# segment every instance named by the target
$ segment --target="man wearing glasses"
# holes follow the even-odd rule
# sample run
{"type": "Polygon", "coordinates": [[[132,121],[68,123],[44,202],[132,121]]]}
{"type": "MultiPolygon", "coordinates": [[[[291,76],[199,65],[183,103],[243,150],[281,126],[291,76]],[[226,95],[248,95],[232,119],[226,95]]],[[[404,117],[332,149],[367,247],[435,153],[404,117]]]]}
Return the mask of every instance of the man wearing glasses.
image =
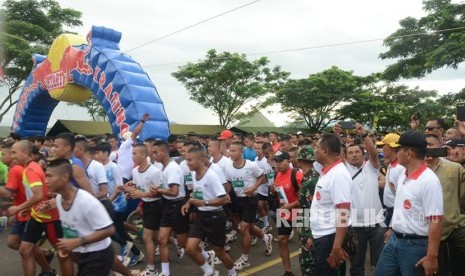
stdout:
{"type": "MultiPolygon", "coordinates": [[[[425,133],[426,135],[430,134],[435,135],[439,138],[441,145],[444,143],[443,138],[444,131],[447,130],[447,126],[444,120],[440,118],[433,118],[429,120],[428,120],[425,126],[425,133]]],[[[411,129],[415,131],[416,130],[418,130],[420,124],[419,119],[419,118],[414,115],[411,118],[411,129]]]]}

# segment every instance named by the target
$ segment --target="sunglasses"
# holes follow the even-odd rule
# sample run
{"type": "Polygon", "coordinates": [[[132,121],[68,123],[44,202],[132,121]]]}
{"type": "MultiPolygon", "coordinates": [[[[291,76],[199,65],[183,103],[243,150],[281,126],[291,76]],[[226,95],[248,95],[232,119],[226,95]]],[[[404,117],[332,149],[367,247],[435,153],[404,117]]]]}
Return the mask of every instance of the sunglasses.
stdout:
{"type": "Polygon", "coordinates": [[[440,127],[425,127],[426,130],[431,131],[435,129],[438,129],[440,127]]]}

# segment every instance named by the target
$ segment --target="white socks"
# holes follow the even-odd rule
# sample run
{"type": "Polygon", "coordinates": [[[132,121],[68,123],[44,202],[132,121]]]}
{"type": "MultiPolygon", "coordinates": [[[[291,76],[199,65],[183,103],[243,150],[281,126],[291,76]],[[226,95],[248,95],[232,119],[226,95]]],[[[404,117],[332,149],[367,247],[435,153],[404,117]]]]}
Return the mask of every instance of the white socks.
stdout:
{"type": "Polygon", "coordinates": [[[169,263],[161,263],[162,273],[160,274],[165,275],[170,275],[169,263]]]}
{"type": "Polygon", "coordinates": [[[206,251],[202,249],[201,253],[205,260],[208,261],[209,255],[206,251]]]}
{"type": "Polygon", "coordinates": [[[214,273],[213,269],[212,268],[208,263],[209,262],[205,262],[205,264],[201,266],[200,266],[204,273],[204,275],[210,275],[214,273]]]}
{"type": "Polygon", "coordinates": [[[268,238],[270,237],[266,234],[265,233],[262,239],[265,243],[268,243],[270,238],[268,238]]]}

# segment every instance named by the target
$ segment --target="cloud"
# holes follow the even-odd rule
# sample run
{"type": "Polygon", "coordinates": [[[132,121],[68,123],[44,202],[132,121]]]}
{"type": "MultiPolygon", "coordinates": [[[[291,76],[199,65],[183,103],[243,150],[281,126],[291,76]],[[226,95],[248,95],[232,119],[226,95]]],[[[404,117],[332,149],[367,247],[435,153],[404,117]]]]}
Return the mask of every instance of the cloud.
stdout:
{"type": "MultiPolygon", "coordinates": [[[[272,0],[264,0],[247,7],[127,53],[141,64],[155,84],[164,103],[169,119],[178,123],[216,124],[217,120],[210,111],[191,101],[184,87],[170,75],[180,65],[160,66],[148,66],[159,64],[199,60],[203,58],[208,50],[214,48],[218,50],[243,53],[256,53],[386,37],[399,27],[398,21],[408,16],[419,17],[423,16],[422,1],[418,0],[354,0],[350,1],[332,0],[319,1],[297,0],[292,1],[272,0]]],[[[109,27],[122,32],[121,50],[125,51],[194,23],[250,2],[251,0],[232,1],[220,0],[182,0],[160,1],[147,0],[127,1],[80,1],[58,0],[63,7],[69,7],[82,11],[84,26],[75,30],[82,35],[86,35],[92,25],[109,27]]],[[[355,74],[364,75],[384,70],[385,66],[393,62],[380,60],[378,56],[384,49],[381,41],[266,55],[273,65],[280,65],[282,69],[291,72],[291,78],[301,78],[324,70],[334,65],[344,70],[353,70],[355,74]]],[[[424,89],[437,89],[441,91],[457,90],[461,87],[465,87],[465,81],[460,80],[464,70],[442,69],[421,80],[410,80],[403,83],[418,85],[424,89]]],[[[66,110],[54,111],[54,118],[67,117],[66,110]]],[[[278,125],[282,124],[286,118],[281,121],[274,120],[278,125]]],[[[251,55],[250,59],[259,58],[251,55]]]]}

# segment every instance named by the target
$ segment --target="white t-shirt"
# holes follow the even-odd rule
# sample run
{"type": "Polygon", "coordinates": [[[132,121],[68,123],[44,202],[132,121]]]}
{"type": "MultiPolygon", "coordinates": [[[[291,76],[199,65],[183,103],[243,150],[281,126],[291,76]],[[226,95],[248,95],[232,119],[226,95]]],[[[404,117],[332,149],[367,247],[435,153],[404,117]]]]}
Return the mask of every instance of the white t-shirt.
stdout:
{"type": "Polygon", "coordinates": [[[261,168],[267,179],[267,182],[266,182],[257,189],[257,193],[264,196],[268,196],[269,194],[269,187],[273,185],[274,183],[274,175],[275,177],[274,171],[270,164],[269,165],[267,158],[265,157],[261,157],[263,158],[259,160],[256,156],[255,161],[260,168],[261,168]]]}
{"type": "MultiPolygon", "coordinates": [[[[362,168],[362,170],[353,181],[352,190],[352,199],[351,210],[352,226],[356,227],[371,226],[383,223],[384,221],[383,209],[379,195],[378,173],[378,169],[372,166],[371,162],[365,162],[362,168]]],[[[359,170],[359,168],[346,163],[346,166],[352,178],[359,170]]]]}
{"type": "Polygon", "coordinates": [[[223,156],[217,161],[219,162],[214,162],[213,159],[213,157],[210,158],[210,162],[215,164],[219,166],[223,171],[226,171],[226,167],[231,164],[232,164],[232,160],[227,157],[223,156]]]}
{"type": "Polygon", "coordinates": [[[95,194],[100,191],[100,187],[99,186],[103,184],[108,184],[108,179],[107,181],[105,167],[100,163],[94,160],[91,160],[91,161],[87,167],[87,171],[90,183],[94,193],[95,194]]]}
{"type": "Polygon", "coordinates": [[[109,156],[109,160],[112,162],[115,162],[116,164],[118,157],[118,150],[114,150],[116,151],[112,151],[109,156]]]}
{"type": "Polygon", "coordinates": [[[184,181],[183,177],[183,173],[179,165],[174,161],[170,161],[168,165],[162,170],[162,176],[163,174],[162,181],[160,185],[160,186],[164,186],[162,188],[168,189],[170,185],[179,185],[179,191],[177,196],[168,196],[164,195],[162,196],[166,199],[173,200],[184,198],[186,194],[185,189],[184,181]]]}
{"type": "MultiPolygon", "coordinates": [[[[223,184],[217,174],[209,167],[206,172],[201,179],[197,180],[196,177],[196,173],[192,171],[193,181],[193,198],[201,200],[212,200],[222,196],[226,196],[226,192],[224,188],[223,184]]],[[[223,208],[220,206],[202,206],[197,208],[201,211],[209,211],[220,210],[223,208]]]]}
{"type": "Polygon", "coordinates": [[[399,177],[397,184],[396,196],[395,200],[394,211],[391,224],[394,231],[405,234],[415,234],[423,236],[428,236],[428,230],[429,226],[427,218],[434,217],[438,217],[442,218],[443,214],[443,198],[442,187],[439,180],[434,172],[427,167],[425,162],[422,167],[408,176],[405,174],[399,177]]]}
{"type": "Polygon", "coordinates": [[[147,161],[148,163],[153,165],[159,169],[162,170],[163,168],[163,164],[159,162],[155,161],[152,162],[151,158],[148,155],[147,157],[147,161]]]}
{"type": "Polygon", "coordinates": [[[233,188],[237,197],[245,197],[247,196],[244,192],[245,189],[250,187],[254,185],[259,177],[263,175],[263,171],[256,163],[249,160],[245,160],[243,167],[239,168],[235,168],[232,161],[226,168],[225,174],[227,182],[231,182],[233,188]]]}
{"type": "Polygon", "coordinates": [[[227,183],[224,171],[216,164],[214,163],[210,163],[209,168],[210,169],[217,174],[220,179],[220,181],[223,183],[221,184],[225,184],[227,183]]]}
{"type": "MultiPolygon", "coordinates": [[[[351,201],[352,179],[346,167],[341,161],[338,161],[329,167],[324,169],[316,185],[315,192],[311,206],[310,227],[314,238],[318,238],[335,233],[336,231],[336,221],[337,207],[341,206],[345,206],[348,208],[351,201]]],[[[349,219],[349,226],[350,224],[350,217],[349,219]]]]}
{"type": "Polygon", "coordinates": [[[131,173],[133,169],[134,165],[132,157],[133,144],[133,140],[129,137],[128,139],[122,142],[117,152],[118,156],[117,160],[117,164],[120,170],[122,177],[127,179],[131,179],[131,173]]]}
{"type": "MultiPolygon", "coordinates": [[[[149,192],[152,185],[156,187],[160,187],[162,182],[162,174],[161,170],[150,164],[149,164],[148,168],[144,171],[139,171],[139,166],[133,169],[132,176],[132,181],[138,190],[145,192],[149,192]]],[[[160,197],[155,198],[151,197],[144,197],[140,199],[145,202],[150,202],[155,201],[160,199],[160,197]]]]}
{"type": "MultiPolygon", "coordinates": [[[[114,163],[110,161],[105,165],[104,165],[106,173],[106,177],[108,182],[107,186],[108,188],[108,194],[111,195],[113,194],[117,186],[121,186],[123,185],[123,181],[121,176],[119,170],[118,166],[114,163]]],[[[125,211],[127,206],[127,202],[123,192],[122,192],[113,200],[112,204],[113,202],[114,211],[119,212],[123,212],[125,211]]]]}
{"type": "MultiPolygon", "coordinates": [[[[79,238],[87,236],[98,230],[104,229],[110,227],[113,223],[106,210],[100,201],[86,191],[81,189],[77,189],[77,193],[69,210],[65,210],[62,205],[62,195],[58,194],[56,198],[56,203],[59,213],[63,231],[64,238],[79,238]]],[[[85,253],[99,251],[108,248],[111,244],[111,239],[108,237],[100,241],[88,245],[84,247],[80,246],[73,250],[73,252],[85,253]]]]}
{"type": "Polygon", "coordinates": [[[386,175],[386,182],[383,194],[383,201],[386,207],[390,207],[388,208],[394,207],[395,200],[395,196],[392,190],[396,191],[396,187],[400,176],[405,175],[405,167],[399,164],[397,159],[391,164],[390,164],[387,170],[386,175]]]}
{"type": "Polygon", "coordinates": [[[192,173],[187,165],[187,161],[185,160],[183,160],[179,165],[182,171],[185,185],[188,190],[192,191],[193,187],[193,182],[192,177],[193,179],[192,173]]]}

